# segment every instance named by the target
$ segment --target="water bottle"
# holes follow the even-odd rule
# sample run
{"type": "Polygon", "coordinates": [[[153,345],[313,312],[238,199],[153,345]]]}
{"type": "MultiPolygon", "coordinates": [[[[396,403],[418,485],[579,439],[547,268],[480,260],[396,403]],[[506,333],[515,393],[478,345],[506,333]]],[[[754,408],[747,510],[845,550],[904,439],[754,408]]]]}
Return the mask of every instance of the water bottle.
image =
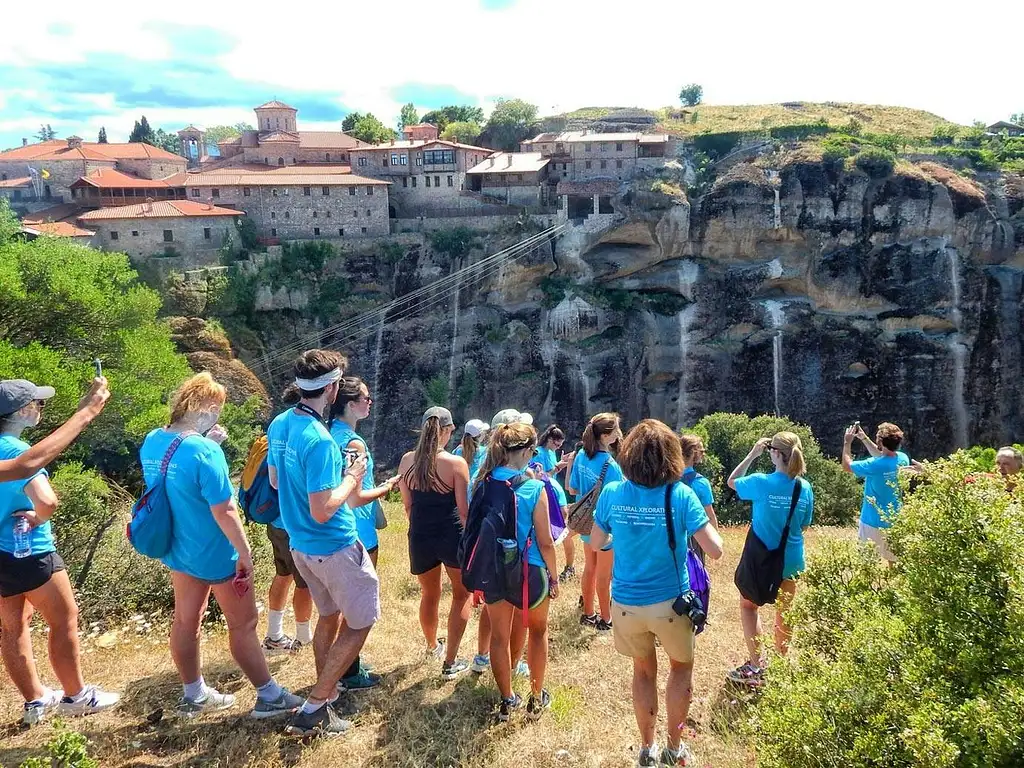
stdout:
{"type": "Polygon", "coordinates": [[[14,523],[14,550],[13,554],[15,558],[23,558],[28,557],[31,553],[31,543],[30,532],[31,528],[28,520],[23,517],[16,517],[14,523]]]}

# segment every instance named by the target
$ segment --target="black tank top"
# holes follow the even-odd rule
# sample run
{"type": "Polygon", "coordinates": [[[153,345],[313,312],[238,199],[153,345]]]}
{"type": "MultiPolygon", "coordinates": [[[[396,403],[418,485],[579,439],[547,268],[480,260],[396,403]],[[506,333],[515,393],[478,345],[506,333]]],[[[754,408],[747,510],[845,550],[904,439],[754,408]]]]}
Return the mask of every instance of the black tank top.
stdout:
{"type": "Polygon", "coordinates": [[[410,534],[444,533],[454,528],[461,530],[462,526],[457,510],[455,493],[454,489],[444,485],[442,480],[442,489],[421,490],[409,488],[412,495],[412,508],[410,516],[410,534]]]}

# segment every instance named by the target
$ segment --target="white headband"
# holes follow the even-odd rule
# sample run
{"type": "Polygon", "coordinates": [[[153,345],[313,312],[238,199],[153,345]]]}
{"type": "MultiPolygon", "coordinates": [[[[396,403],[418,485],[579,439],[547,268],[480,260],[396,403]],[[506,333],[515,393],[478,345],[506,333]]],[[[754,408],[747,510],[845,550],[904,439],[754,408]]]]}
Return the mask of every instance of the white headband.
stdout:
{"type": "Polygon", "coordinates": [[[299,389],[305,391],[315,391],[323,388],[341,379],[343,374],[339,368],[336,368],[314,379],[307,379],[296,377],[295,382],[299,389]]]}

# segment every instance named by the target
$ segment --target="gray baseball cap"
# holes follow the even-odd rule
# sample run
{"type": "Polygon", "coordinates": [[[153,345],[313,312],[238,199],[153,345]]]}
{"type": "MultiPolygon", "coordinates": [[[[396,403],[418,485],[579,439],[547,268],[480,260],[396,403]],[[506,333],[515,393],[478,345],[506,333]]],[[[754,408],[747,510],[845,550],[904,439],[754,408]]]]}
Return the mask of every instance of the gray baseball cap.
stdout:
{"type": "Polygon", "coordinates": [[[427,409],[422,418],[421,426],[426,424],[427,420],[435,417],[439,419],[439,425],[442,427],[453,426],[454,422],[451,412],[446,408],[438,406],[434,406],[427,409]]]}
{"type": "Polygon", "coordinates": [[[54,388],[47,386],[38,386],[27,380],[18,379],[0,381],[0,416],[12,414],[35,400],[45,400],[51,398],[56,394],[54,388]]]}
{"type": "Polygon", "coordinates": [[[533,416],[527,412],[521,412],[516,409],[502,409],[494,415],[491,421],[491,428],[504,424],[517,423],[523,423],[529,425],[533,424],[533,416]]]}

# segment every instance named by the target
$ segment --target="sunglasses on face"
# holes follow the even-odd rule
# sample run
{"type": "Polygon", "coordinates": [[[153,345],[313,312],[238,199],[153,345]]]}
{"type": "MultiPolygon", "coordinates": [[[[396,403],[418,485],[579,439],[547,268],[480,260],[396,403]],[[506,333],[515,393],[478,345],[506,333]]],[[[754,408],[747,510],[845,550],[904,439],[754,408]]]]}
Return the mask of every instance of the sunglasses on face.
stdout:
{"type": "Polygon", "coordinates": [[[364,402],[371,405],[373,401],[372,397],[368,396],[359,396],[356,400],[356,402],[364,402]]]}
{"type": "Polygon", "coordinates": [[[46,406],[46,401],[44,400],[37,400],[35,401],[34,401],[38,408],[41,410],[46,406]]]}

